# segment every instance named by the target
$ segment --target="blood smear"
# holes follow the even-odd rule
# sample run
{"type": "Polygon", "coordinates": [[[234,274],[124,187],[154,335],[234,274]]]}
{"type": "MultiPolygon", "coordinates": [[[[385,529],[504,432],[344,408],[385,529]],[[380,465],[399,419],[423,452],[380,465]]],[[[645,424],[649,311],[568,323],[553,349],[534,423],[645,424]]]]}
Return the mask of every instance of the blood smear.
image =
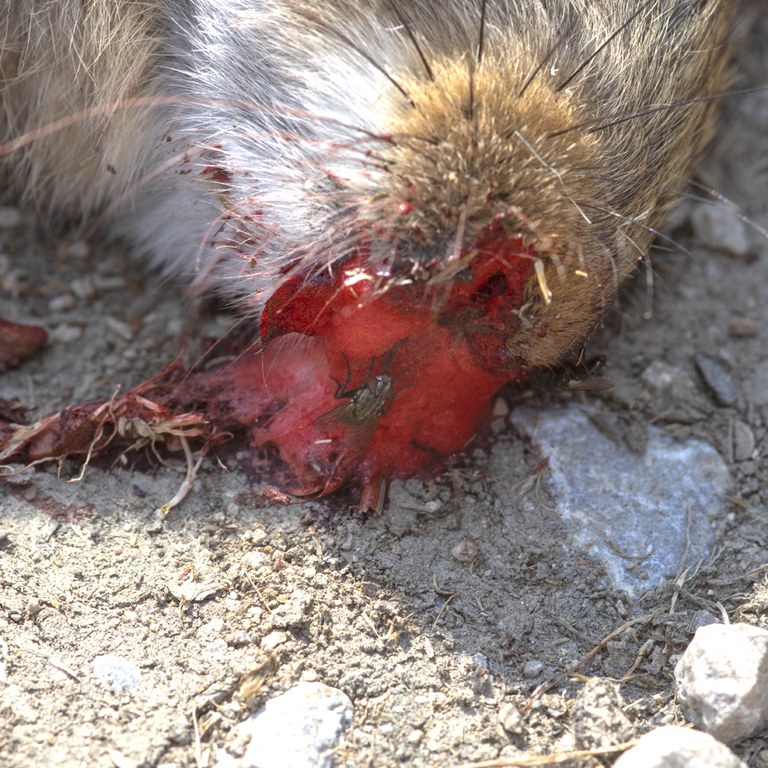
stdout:
{"type": "Polygon", "coordinates": [[[329,275],[291,277],[277,290],[262,312],[260,350],[244,350],[235,360],[209,371],[187,373],[175,365],[111,403],[94,401],[74,406],[13,433],[0,443],[0,457],[59,458],[65,455],[93,454],[120,439],[132,439],[130,425],[153,431],[169,447],[183,437],[217,443],[243,430],[261,465],[265,454],[270,460],[270,482],[298,495],[325,495],[347,484],[360,486],[362,506],[375,506],[383,480],[438,470],[449,456],[462,450],[488,417],[493,394],[505,383],[527,373],[506,342],[520,327],[519,309],[537,254],[519,240],[491,233],[473,244],[470,263],[444,281],[387,285],[368,271],[364,256],[353,258],[329,275]],[[364,417],[362,425],[352,418],[334,420],[326,414],[353,407],[357,392],[374,387],[377,375],[392,379],[388,396],[364,417]]]}

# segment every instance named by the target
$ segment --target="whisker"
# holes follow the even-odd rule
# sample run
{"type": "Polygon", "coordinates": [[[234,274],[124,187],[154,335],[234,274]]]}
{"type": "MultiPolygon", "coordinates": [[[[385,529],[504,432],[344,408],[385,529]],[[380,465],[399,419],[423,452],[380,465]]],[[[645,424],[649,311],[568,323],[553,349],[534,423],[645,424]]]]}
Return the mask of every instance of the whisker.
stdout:
{"type": "Polygon", "coordinates": [[[648,0],[626,19],[627,20],[611,33],[606,40],[597,47],[578,67],[554,89],[559,92],[563,90],[609,45],[642,13],[648,9],[651,5],[656,4],[659,0],[648,0]]]}
{"type": "MultiPolygon", "coordinates": [[[[342,121],[337,118],[286,107],[277,108],[273,105],[252,101],[243,101],[227,99],[160,96],[142,97],[120,98],[74,112],[23,133],[15,138],[0,145],[0,158],[69,127],[96,117],[126,109],[149,107],[190,106],[217,107],[252,111],[300,120],[310,124],[317,123],[335,126],[360,133],[385,144],[396,145],[393,136],[379,134],[342,121]]],[[[309,138],[298,135],[301,140],[309,138]]]]}
{"type": "Polygon", "coordinates": [[[544,56],[539,63],[533,70],[527,78],[518,92],[518,98],[522,97],[538,75],[543,69],[555,53],[560,47],[573,33],[576,21],[573,21],[557,38],[550,48],[546,52],[544,56]]]}
{"type": "Polygon", "coordinates": [[[572,131],[585,129],[587,133],[594,133],[603,130],[666,110],[670,111],[734,96],[741,95],[746,95],[768,89],[768,84],[739,90],[731,90],[693,98],[669,104],[662,104],[650,106],[632,114],[623,116],[603,123],[593,119],[574,124],[558,131],[547,134],[547,138],[555,138],[572,131]]]}
{"type": "Polygon", "coordinates": [[[416,38],[410,25],[402,14],[395,0],[390,0],[390,5],[399,22],[402,26],[419,57],[426,73],[428,79],[433,82],[435,81],[434,74],[423,50],[416,38]]]}
{"type": "Polygon", "coordinates": [[[486,22],[487,0],[481,0],[481,12],[479,28],[478,42],[476,54],[476,60],[478,65],[482,64],[486,32],[486,22]]]}
{"type": "Polygon", "coordinates": [[[707,196],[695,195],[691,193],[681,193],[687,199],[713,206],[721,205],[725,207],[733,216],[768,240],[768,229],[749,216],[741,212],[735,204],[725,196],[697,181],[691,180],[688,184],[705,192],[707,196]]]}
{"type": "Polygon", "coordinates": [[[316,14],[309,11],[305,10],[301,13],[306,19],[314,23],[318,29],[321,29],[332,35],[348,46],[384,76],[401,94],[412,108],[416,106],[414,101],[407,91],[385,67],[369,54],[367,50],[353,41],[345,34],[338,29],[325,22],[316,14]]]}
{"type": "Polygon", "coordinates": [[[628,216],[617,211],[602,205],[581,201],[580,205],[584,208],[595,210],[606,215],[617,219],[625,224],[638,227],[652,234],[657,238],[666,241],[676,249],[688,254],[688,251],[672,237],[666,234],[662,231],[644,223],[636,216],[628,216]]]}

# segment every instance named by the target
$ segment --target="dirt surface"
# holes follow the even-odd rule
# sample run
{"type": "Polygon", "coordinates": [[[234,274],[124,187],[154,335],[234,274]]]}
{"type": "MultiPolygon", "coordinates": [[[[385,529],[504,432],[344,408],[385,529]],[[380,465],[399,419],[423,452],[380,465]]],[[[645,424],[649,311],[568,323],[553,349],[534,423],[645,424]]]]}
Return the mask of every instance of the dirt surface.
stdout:
{"type": "MultiPolygon", "coordinates": [[[[590,346],[590,355],[605,354],[614,388],[602,394],[509,390],[499,399],[490,436],[470,448],[465,459],[434,480],[393,483],[384,512],[363,518],[350,510],[347,496],[281,506],[260,495],[261,486],[239,470],[236,453],[222,451],[205,458],[188,499],[165,516],[158,509],[177,492],[187,467],[181,455],[160,466],[149,451],[133,452],[105,468],[72,461],[6,477],[0,487],[0,760],[4,766],[211,766],[220,747],[239,751],[233,728],[268,699],[300,680],[319,680],[344,691],[354,703],[355,721],[337,750],[337,765],[451,766],[592,748],[629,739],[658,724],[682,721],[673,697],[672,668],[704,613],[766,625],[768,541],[768,256],[766,185],[768,149],[768,91],[728,99],[721,133],[669,234],[652,256],[653,288],[642,273],[590,346]],[[620,416],[630,443],[653,423],[680,439],[695,436],[715,446],[729,466],[733,488],[719,523],[724,532],[709,560],[634,602],[611,590],[602,569],[572,545],[550,499],[543,457],[512,428],[508,412],[520,400],[539,408],[581,398],[620,416]],[[726,244],[743,233],[749,242],[738,256],[698,241],[691,223],[696,207],[725,212],[726,244]],[[131,692],[109,690],[94,671],[94,658],[113,653],[137,664],[142,683],[131,692]],[[660,362],[681,369],[689,383],[659,398],[643,384],[643,371],[660,362]],[[615,679],[621,699],[607,683],[584,684],[589,677],[615,679]]],[[[226,331],[233,318],[191,312],[178,287],[159,283],[126,260],[119,246],[93,242],[87,247],[45,232],[30,211],[0,215],[0,314],[10,320],[40,322],[52,332],[47,350],[0,379],[0,397],[23,404],[32,418],[91,397],[106,398],[155,374],[178,353],[181,338],[192,356],[203,338],[226,331]]],[[[766,82],[768,23],[757,14],[738,85],[766,82]]],[[[753,767],[768,765],[768,740],[756,737],[735,749],[753,767]]],[[[580,757],[567,765],[600,765],[595,757],[580,757]]]]}

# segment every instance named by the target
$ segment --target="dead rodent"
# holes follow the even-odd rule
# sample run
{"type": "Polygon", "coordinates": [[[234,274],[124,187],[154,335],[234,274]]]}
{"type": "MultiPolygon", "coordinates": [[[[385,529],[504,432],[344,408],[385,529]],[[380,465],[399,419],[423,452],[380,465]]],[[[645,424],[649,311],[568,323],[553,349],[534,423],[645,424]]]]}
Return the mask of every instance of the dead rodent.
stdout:
{"type": "MultiPolygon", "coordinates": [[[[347,394],[363,391],[376,376],[393,382],[392,414],[375,413],[377,464],[365,479],[391,474],[407,452],[444,455],[467,442],[482,412],[469,406],[472,398],[487,399],[507,379],[556,362],[579,346],[613,304],[617,289],[646,257],[653,238],[712,132],[716,95],[724,89],[733,1],[727,0],[152,0],[147,2],[12,0],[2,10],[0,173],[19,196],[54,214],[103,224],[173,274],[222,291],[262,318],[263,340],[293,331],[326,339],[313,379],[351,381],[347,394]],[[442,436],[467,413],[452,441],[442,436]]],[[[317,458],[314,431],[332,404],[326,389],[306,411],[292,415],[290,432],[311,435],[295,452],[297,466],[331,477],[352,447],[317,458]]],[[[295,401],[311,389],[309,382],[290,396],[295,401]]]]}
{"type": "Polygon", "coordinates": [[[654,235],[711,133],[714,95],[723,89],[732,1],[724,0],[475,0],[334,0],[317,3],[277,0],[156,0],[152,2],[11,0],[2,13],[2,171],[21,195],[50,211],[89,218],[108,210],[109,229],[149,253],[170,272],[222,287],[258,309],[290,270],[332,270],[365,242],[368,260],[385,280],[433,281],[455,265],[459,252],[493,222],[534,245],[542,263],[528,281],[522,326],[509,335],[508,349],[531,366],[552,364],[586,337],[612,303],[616,289],[644,258],[654,235]]]}

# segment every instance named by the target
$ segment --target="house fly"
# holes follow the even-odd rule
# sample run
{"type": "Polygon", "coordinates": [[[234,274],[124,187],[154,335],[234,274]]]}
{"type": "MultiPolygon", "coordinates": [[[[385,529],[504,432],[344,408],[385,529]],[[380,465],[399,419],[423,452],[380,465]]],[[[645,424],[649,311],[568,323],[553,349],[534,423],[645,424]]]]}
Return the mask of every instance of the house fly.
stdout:
{"type": "Polygon", "coordinates": [[[387,358],[383,372],[371,379],[370,375],[376,358],[372,359],[362,384],[358,388],[347,389],[351,375],[351,371],[348,359],[344,356],[347,367],[347,374],[343,383],[336,382],[337,386],[334,396],[345,401],[334,408],[318,417],[313,423],[317,426],[329,426],[342,425],[348,429],[351,446],[357,450],[362,451],[372,439],[378,425],[379,418],[389,412],[395,395],[392,378],[387,372],[391,358],[391,353],[387,358]]]}

